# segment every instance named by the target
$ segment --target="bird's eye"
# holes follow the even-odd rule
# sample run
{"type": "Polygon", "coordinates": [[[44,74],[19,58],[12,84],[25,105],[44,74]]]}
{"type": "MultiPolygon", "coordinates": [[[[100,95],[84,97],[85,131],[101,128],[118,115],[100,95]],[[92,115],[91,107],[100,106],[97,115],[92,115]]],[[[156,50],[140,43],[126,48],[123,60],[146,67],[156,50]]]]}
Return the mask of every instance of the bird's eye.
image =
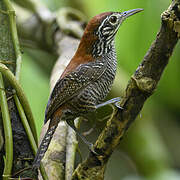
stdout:
{"type": "Polygon", "coordinates": [[[115,16],[111,16],[109,19],[110,23],[115,24],[117,21],[117,17],[115,16]]]}

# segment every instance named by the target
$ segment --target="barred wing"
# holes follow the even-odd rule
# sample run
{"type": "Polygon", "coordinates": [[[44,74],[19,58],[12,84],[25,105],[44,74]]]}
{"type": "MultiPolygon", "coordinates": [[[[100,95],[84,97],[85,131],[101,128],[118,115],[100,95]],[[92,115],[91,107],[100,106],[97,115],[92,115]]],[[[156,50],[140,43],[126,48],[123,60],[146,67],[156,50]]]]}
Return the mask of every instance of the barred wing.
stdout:
{"type": "Polygon", "coordinates": [[[52,92],[47,105],[46,109],[45,118],[45,123],[44,121],[45,124],[48,120],[58,108],[72,98],[79,94],[80,90],[81,91],[88,86],[88,84],[92,83],[92,82],[97,80],[103,74],[106,69],[106,63],[99,60],[99,61],[87,63],[88,64],[82,64],[75,69],[76,70],[72,72],[67,75],[63,78],[57,81],[57,82],[52,92]]]}

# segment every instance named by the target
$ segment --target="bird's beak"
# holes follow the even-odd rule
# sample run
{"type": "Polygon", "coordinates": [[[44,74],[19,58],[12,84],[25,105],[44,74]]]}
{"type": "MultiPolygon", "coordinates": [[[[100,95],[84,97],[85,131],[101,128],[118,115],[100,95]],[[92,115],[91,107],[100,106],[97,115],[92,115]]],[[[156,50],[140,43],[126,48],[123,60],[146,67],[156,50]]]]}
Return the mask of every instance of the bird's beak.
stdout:
{"type": "Polygon", "coordinates": [[[124,20],[125,19],[130,16],[142,11],[144,10],[139,8],[138,9],[134,9],[126,11],[121,13],[121,18],[122,16],[124,20]]]}

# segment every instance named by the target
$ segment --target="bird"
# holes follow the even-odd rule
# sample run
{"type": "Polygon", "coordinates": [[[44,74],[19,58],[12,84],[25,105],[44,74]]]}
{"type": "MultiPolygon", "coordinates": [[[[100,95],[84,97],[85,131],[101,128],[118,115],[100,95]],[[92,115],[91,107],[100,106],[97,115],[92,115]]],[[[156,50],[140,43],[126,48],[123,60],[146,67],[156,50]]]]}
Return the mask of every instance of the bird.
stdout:
{"type": "Polygon", "coordinates": [[[66,121],[69,126],[75,131],[89,148],[92,153],[96,154],[93,148],[93,144],[87,141],[85,137],[81,135],[74,125],[74,119],[78,117],[85,117],[87,113],[94,112],[99,108],[108,104],[116,103],[121,99],[118,97],[110,100],[103,103],[112,86],[115,77],[117,66],[117,58],[115,48],[115,36],[123,21],[128,17],[144,10],[139,8],[138,9],[134,9],[123,12],[104,12],[93,17],[88,23],[85,29],[77,50],[57,82],[56,83],[48,101],[45,113],[45,118],[44,123],[49,122],[49,127],[37,151],[33,164],[33,169],[39,168],[42,158],[47,150],[54,133],[60,121],[66,121]]]}

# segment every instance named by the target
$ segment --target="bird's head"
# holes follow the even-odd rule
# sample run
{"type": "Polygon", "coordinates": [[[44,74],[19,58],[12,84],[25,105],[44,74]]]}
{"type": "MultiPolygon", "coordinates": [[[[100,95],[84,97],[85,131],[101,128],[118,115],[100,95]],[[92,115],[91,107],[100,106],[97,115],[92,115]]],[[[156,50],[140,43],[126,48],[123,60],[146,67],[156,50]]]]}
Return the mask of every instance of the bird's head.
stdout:
{"type": "Polygon", "coordinates": [[[144,9],[135,9],[131,10],[123,12],[108,12],[102,13],[92,18],[89,22],[85,30],[85,32],[88,32],[93,33],[101,40],[108,41],[114,37],[119,28],[121,24],[126,18],[139,12],[143,10],[144,9]]]}
{"type": "Polygon", "coordinates": [[[122,22],[128,17],[142,11],[144,9],[134,9],[129,11],[121,12],[105,12],[97,15],[92,18],[88,23],[86,27],[82,38],[78,49],[77,54],[80,56],[84,56],[84,54],[89,54],[95,56],[100,56],[107,50],[104,48],[108,48],[113,40],[122,22]]]}

